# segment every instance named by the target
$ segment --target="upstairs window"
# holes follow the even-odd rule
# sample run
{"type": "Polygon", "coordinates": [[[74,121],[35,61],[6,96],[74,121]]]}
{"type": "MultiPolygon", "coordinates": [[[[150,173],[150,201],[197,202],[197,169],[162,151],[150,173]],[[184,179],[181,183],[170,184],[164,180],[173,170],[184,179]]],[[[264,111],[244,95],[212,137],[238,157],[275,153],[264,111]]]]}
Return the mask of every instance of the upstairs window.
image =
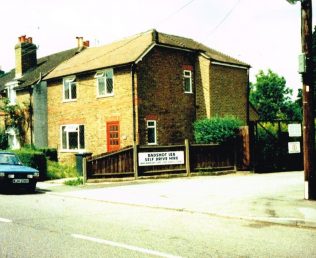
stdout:
{"type": "Polygon", "coordinates": [[[63,79],[63,100],[66,101],[72,101],[77,99],[77,91],[76,78],[75,76],[71,76],[63,79]]]}
{"type": "Polygon", "coordinates": [[[147,141],[148,145],[153,145],[157,144],[157,138],[156,121],[154,120],[148,120],[147,123],[147,141]]]}
{"type": "Polygon", "coordinates": [[[184,92],[186,93],[190,93],[194,92],[192,90],[192,71],[188,70],[183,70],[183,76],[184,92]]]}
{"type": "Polygon", "coordinates": [[[113,74],[113,69],[106,69],[108,70],[98,71],[95,76],[97,83],[97,96],[100,97],[113,96],[114,94],[113,74]]]}
{"type": "Polygon", "coordinates": [[[73,124],[71,125],[65,125],[61,126],[62,142],[62,149],[65,150],[82,150],[85,148],[84,129],[84,125],[79,125],[73,124]]]}

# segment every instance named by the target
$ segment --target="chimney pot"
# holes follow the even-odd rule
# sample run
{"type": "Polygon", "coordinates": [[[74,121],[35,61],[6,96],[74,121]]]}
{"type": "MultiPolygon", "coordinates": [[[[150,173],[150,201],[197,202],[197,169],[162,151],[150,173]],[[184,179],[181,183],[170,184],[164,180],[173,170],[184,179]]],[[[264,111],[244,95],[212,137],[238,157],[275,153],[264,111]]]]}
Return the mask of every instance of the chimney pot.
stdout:
{"type": "Polygon", "coordinates": [[[90,46],[90,42],[91,41],[87,40],[83,42],[83,46],[85,47],[89,47],[90,46]]]}
{"type": "Polygon", "coordinates": [[[21,39],[20,42],[23,43],[26,41],[26,35],[23,35],[19,38],[21,39]]]}

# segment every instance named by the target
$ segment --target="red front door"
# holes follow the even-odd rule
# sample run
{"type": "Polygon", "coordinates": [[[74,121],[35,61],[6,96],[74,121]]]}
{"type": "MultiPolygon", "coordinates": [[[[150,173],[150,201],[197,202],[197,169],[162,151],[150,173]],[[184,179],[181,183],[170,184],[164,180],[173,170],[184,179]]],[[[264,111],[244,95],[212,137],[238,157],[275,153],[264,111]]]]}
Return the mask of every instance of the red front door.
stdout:
{"type": "Polygon", "coordinates": [[[115,151],[120,149],[120,132],[119,121],[111,121],[113,122],[108,122],[106,123],[107,129],[107,151],[110,152],[115,151]]]}

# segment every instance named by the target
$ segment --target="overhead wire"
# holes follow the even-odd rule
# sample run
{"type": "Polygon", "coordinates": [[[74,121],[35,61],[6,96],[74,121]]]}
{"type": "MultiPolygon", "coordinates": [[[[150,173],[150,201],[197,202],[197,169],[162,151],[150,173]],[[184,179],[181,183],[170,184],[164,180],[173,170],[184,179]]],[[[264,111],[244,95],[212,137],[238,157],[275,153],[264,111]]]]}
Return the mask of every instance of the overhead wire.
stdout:
{"type": "Polygon", "coordinates": [[[220,22],[208,33],[207,34],[205,38],[207,38],[216,32],[219,27],[226,21],[233,12],[237,6],[238,6],[241,1],[242,0],[237,0],[230,10],[229,10],[220,22]]]}
{"type": "MultiPolygon", "coordinates": [[[[124,44],[119,46],[116,48],[112,49],[112,50],[101,55],[86,61],[85,63],[88,63],[92,61],[100,58],[109,54],[110,53],[115,51],[121,48],[140,37],[148,31],[137,34],[135,36],[131,37],[131,39],[124,44]]],[[[196,0],[191,0],[185,4],[172,13],[166,18],[159,23],[163,23],[175,15],[180,12],[196,0]]],[[[30,50],[29,52],[23,53],[22,56],[23,56],[30,53],[30,50]]],[[[70,68],[62,68],[64,69],[59,69],[62,70],[66,70],[70,68]]],[[[32,49],[31,51],[37,51],[33,49],[32,49]]],[[[76,66],[78,65],[73,65],[76,66]]]]}
{"type": "MultiPolygon", "coordinates": [[[[140,37],[147,32],[147,31],[135,35],[129,38],[131,39],[129,40],[123,44],[113,49],[108,52],[104,53],[103,54],[86,61],[86,62],[80,64],[80,65],[88,63],[94,60],[98,59],[107,55],[112,52],[114,52],[119,49],[127,45],[133,41],[140,37]]],[[[208,33],[207,37],[216,32],[216,31],[225,21],[231,14],[241,1],[242,0],[237,0],[236,2],[223,18],[211,31],[212,32],[208,33]]],[[[195,1],[197,0],[190,0],[182,6],[168,16],[163,20],[159,23],[162,23],[168,20],[180,12],[195,1]]],[[[59,69],[62,70],[67,70],[70,68],[66,67],[68,68],[59,69]]],[[[27,53],[23,53],[23,55],[31,53],[30,52],[30,51],[27,53]]],[[[37,51],[33,49],[32,49],[31,51],[37,51]]],[[[75,67],[78,65],[74,65],[75,67]]]]}
{"type": "Polygon", "coordinates": [[[180,12],[184,9],[189,5],[195,1],[197,0],[192,0],[188,2],[176,10],[168,16],[162,20],[156,25],[160,25],[158,24],[163,23],[165,22],[180,12]]]}

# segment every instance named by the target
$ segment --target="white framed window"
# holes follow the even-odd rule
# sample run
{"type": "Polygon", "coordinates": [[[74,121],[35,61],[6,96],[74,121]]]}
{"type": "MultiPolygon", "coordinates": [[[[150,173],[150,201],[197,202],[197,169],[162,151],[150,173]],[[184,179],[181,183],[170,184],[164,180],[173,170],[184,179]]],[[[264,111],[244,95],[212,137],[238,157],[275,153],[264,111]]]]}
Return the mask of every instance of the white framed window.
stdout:
{"type": "Polygon", "coordinates": [[[147,120],[147,141],[148,145],[153,145],[157,144],[157,126],[156,126],[157,124],[155,120],[147,120]]]}
{"type": "Polygon", "coordinates": [[[69,125],[62,125],[61,128],[61,145],[63,150],[83,150],[85,147],[84,127],[84,125],[72,124],[71,124],[69,125]]]}
{"type": "Polygon", "coordinates": [[[183,80],[184,92],[187,93],[193,93],[192,86],[192,71],[188,70],[183,70],[183,80]]]}
{"type": "Polygon", "coordinates": [[[13,82],[6,84],[7,95],[8,101],[9,99],[9,104],[11,105],[15,105],[16,103],[16,92],[15,88],[17,85],[17,83],[16,82],[12,83],[13,82]]]}
{"type": "Polygon", "coordinates": [[[77,85],[75,79],[76,81],[76,76],[68,76],[70,77],[65,77],[63,80],[63,100],[66,101],[72,101],[77,99],[77,85]]]}
{"type": "Polygon", "coordinates": [[[106,69],[108,70],[98,71],[95,75],[97,87],[97,96],[100,97],[113,96],[114,94],[113,72],[113,69],[106,69]]]}

